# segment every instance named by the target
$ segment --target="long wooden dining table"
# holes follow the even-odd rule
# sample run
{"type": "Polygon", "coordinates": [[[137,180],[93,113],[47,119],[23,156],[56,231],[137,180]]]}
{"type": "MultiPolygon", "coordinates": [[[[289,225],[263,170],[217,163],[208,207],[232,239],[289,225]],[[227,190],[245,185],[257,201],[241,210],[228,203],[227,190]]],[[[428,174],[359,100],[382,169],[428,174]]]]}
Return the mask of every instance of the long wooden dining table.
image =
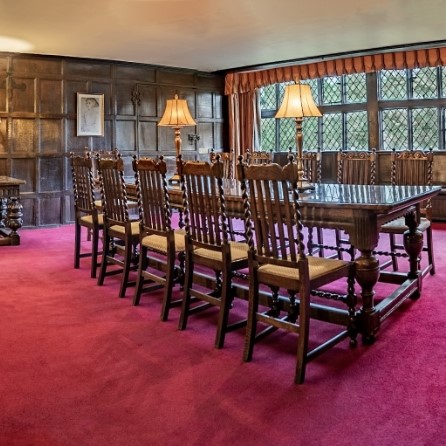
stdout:
{"type": "MultiPolygon", "coordinates": [[[[356,280],[361,289],[360,296],[362,305],[357,315],[356,325],[366,343],[373,342],[382,322],[408,297],[416,298],[420,296],[423,278],[419,268],[419,261],[423,243],[423,233],[417,229],[420,219],[420,204],[436,195],[442,190],[440,186],[345,185],[335,184],[316,184],[314,189],[301,193],[300,208],[303,224],[309,227],[340,229],[348,234],[351,244],[356,248],[358,255],[355,260],[356,264],[356,280]],[[409,259],[407,272],[380,271],[379,259],[373,253],[378,246],[381,225],[404,215],[408,229],[404,235],[404,242],[409,259]],[[396,289],[388,296],[375,303],[375,287],[379,280],[397,285],[396,289]]],[[[228,217],[245,219],[240,182],[236,180],[225,180],[224,185],[226,212],[228,217]]],[[[172,186],[169,191],[171,206],[182,209],[182,195],[179,187],[172,186]]],[[[336,316],[320,307],[320,313],[326,313],[321,318],[329,320],[334,318],[346,324],[347,313],[340,310],[336,316]]]]}

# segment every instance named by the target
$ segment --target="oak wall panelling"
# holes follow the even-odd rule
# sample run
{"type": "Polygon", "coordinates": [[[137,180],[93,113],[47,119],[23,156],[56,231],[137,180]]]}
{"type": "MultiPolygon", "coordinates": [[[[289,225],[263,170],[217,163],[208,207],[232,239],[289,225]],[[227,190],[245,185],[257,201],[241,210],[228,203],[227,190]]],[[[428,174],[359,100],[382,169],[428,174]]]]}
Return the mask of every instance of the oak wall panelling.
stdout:
{"type": "Polygon", "coordinates": [[[227,125],[225,121],[224,80],[223,75],[165,67],[116,61],[91,60],[66,57],[0,53],[0,175],[7,175],[23,179],[27,182],[21,190],[25,226],[59,225],[73,221],[71,172],[69,158],[70,151],[83,153],[86,148],[91,151],[118,149],[124,158],[127,175],[132,176],[131,160],[133,156],[165,156],[171,171],[175,171],[175,153],[173,129],[156,126],[164,111],[166,100],[177,94],[188,101],[191,113],[197,122],[197,126],[181,129],[185,157],[197,158],[202,143],[223,151],[227,140],[227,125]],[[104,137],[77,137],[77,92],[104,94],[104,137]],[[200,135],[200,139],[189,144],[188,133],[200,135]]]}

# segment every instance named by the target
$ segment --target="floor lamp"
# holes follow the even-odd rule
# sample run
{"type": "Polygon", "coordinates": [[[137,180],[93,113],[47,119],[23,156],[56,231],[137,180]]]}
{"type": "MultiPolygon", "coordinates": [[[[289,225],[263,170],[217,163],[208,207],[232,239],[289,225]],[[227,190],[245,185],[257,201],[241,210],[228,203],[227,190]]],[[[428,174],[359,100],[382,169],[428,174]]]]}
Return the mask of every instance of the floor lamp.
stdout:
{"type": "Polygon", "coordinates": [[[304,117],[318,117],[322,116],[312,97],[310,86],[298,83],[285,86],[284,99],[274,118],[294,118],[296,125],[297,166],[298,172],[298,190],[305,190],[315,187],[306,179],[303,167],[303,140],[302,123],[304,117]]]}
{"type": "MultiPolygon", "coordinates": [[[[177,164],[179,155],[181,154],[181,145],[182,143],[180,135],[180,128],[187,126],[195,126],[196,124],[189,111],[186,99],[179,99],[177,94],[174,99],[168,99],[166,103],[166,107],[163,115],[157,126],[165,126],[174,128],[175,132],[176,163],[177,164]]],[[[179,183],[180,178],[176,167],[175,173],[169,180],[170,183],[179,183]]]]}

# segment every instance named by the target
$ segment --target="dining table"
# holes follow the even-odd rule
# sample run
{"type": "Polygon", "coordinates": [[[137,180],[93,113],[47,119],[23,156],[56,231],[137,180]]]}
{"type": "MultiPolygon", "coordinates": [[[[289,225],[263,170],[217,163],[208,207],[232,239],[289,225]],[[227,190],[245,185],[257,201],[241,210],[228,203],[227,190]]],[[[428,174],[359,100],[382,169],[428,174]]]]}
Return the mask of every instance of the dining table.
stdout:
{"type": "MultiPolygon", "coordinates": [[[[356,281],[360,288],[360,308],[355,316],[355,324],[365,343],[373,343],[382,322],[409,297],[416,300],[421,294],[423,277],[418,265],[423,244],[423,234],[418,228],[421,204],[440,193],[441,186],[350,185],[346,184],[315,184],[313,188],[300,193],[299,201],[302,223],[308,227],[316,227],[344,230],[350,241],[357,251],[356,262],[356,281]],[[381,271],[379,260],[375,254],[379,239],[381,225],[403,216],[408,229],[403,236],[405,248],[408,255],[408,271],[381,271]],[[375,302],[375,286],[379,281],[395,284],[396,288],[391,294],[375,302]]],[[[225,179],[223,186],[224,190],[226,214],[228,218],[247,218],[243,204],[241,183],[234,179],[225,179]]],[[[322,305],[314,305],[314,316],[337,323],[348,325],[348,312],[340,310],[334,312],[322,305]]],[[[182,209],[183,205],[181,187],[172,185],[169,190],[170,203],[172,207],[182,209]]]]}

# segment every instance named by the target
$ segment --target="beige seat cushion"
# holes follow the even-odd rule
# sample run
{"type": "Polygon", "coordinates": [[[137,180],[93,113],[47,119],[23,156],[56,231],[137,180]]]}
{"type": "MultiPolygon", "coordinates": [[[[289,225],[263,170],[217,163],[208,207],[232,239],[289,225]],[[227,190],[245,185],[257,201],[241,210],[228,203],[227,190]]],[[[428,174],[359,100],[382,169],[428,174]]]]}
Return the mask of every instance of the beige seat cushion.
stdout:
{"type": "MultiPolygon", "coordinates": [[[[242,259],[247,259],[248,255],[248,246],[246,243],[238,242],[230,242],[231,257],[233,261],[244,260],[242,259]]],[[[205,258],[213,260],[220,262],[222,261],[222,253],[218,251],[215,251],[204,248],[199,248],[194,251],[196,255],[205,258]]]]}
{"type": "MultiPolygon", "coordinates": [[[[80,220],[85,223],[91,225],[93,224],[93,219],[92,215],[83,215],[80,220]]],[[[99,225],[103,225],[103,215],[104,214],[100,213],[98,215],[98,223],[99,225]]]]}
{"type": "MultiPolygon", "coordinates": [[[[310,281],[321,277],[327,274],[336,272],[345,268],[351,263],[343,260],[330,259],[308,256],[309,270],[310,281]]],[[[297,289],[299,285],[299,273],[297,269],[293,268],[269,264],[259,266],[258,271],[259,277],[262,282],[270,283],[270,277],[272,282],[276,282],[278,277],[282,277],[287,280],[291,279],[295,279],[295,283],[294,288],[297,289]]]]}
{"type": "MultiPolygon", "coordinates": [[[[157,235],[152,234],[147,236],[142,239],[142,245],[148,248],[159,252],[166,253],[167,251],[167,239],[165,236],[157,235]]],[[[175,252],[185,251],[185,230],[174,230],[175,248],[175,252]]]]}
{"type": "MultiPolygon", "coordinates": [[[[135,221],[131,223],[131,232],[132,236],[134,235],[138,235],[140,231],[140,226],[139,221],[135,221]]],[[[123,226],[118,225],[114,225],[110,227],[110,231],[112,231],[119,234],[125,235],[125,227],[123,226]]]]}
{"type": "MultiPolygon", "coordinates": [[[[405,217],[401,217],[388,223],[387,223],[381,227],[381,232],[388,233],[401,234],[405,232],[408,228],[405,222],[405,217]]],[[[423,232],[432,225],[431,224],[430,220],[426,218],[421,218],[419,223],[418,229],[423,232]]]]}

